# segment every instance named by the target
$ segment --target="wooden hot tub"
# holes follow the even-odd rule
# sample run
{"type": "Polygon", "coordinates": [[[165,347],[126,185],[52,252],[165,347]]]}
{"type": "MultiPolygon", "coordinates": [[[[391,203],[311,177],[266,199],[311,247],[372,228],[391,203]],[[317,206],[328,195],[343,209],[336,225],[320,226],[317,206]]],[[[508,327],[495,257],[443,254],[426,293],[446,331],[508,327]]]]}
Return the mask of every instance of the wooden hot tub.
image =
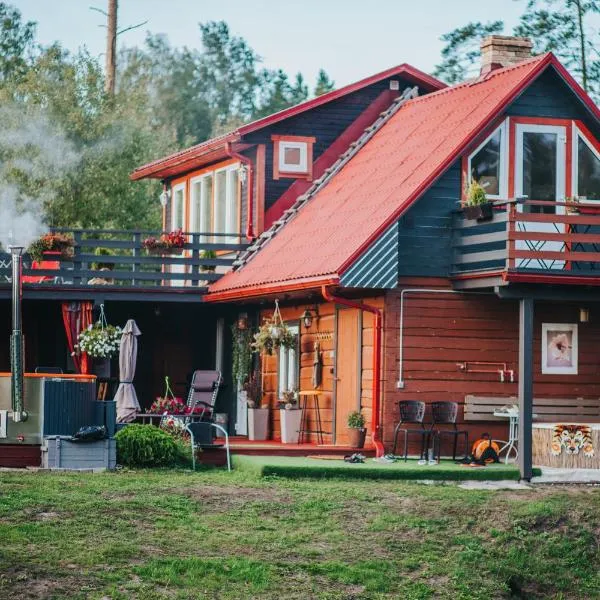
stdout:
{"type": "Polygon", "coordinates": [[[562,468],[591,468],[600,469],[600,423],[594,423],[574,421],[565,421],[554,423],[533,423],[533,465],[562,468]]]}

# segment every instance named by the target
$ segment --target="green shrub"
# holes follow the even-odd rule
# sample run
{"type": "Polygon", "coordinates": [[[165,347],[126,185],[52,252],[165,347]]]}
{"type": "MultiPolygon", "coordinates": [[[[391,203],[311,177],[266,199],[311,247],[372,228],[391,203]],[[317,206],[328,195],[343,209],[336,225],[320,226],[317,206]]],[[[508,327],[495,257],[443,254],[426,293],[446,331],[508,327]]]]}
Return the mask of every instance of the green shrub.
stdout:
{"type": "Polygon", "coordinates": [[[157,467],[174,465],[181,456],[181,452],[173,437],[164,431],[151,425],[144,425],[132,424],[120,430],[115,436],[117,444],[117,457],[120,464],[132,467],[157,467]]]}

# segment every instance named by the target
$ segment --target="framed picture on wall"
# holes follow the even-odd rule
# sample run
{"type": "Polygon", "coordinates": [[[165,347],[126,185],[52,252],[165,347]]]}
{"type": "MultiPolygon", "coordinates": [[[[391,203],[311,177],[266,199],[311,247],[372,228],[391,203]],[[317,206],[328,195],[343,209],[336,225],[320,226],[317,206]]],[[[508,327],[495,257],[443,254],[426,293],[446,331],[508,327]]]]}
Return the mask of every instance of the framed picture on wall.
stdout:
{"type": "Polygon", "coordinates": [[[578,370],[578,324],[542,323],[542,353],[541,365],[543,374],[577,374],[578,370]]]}

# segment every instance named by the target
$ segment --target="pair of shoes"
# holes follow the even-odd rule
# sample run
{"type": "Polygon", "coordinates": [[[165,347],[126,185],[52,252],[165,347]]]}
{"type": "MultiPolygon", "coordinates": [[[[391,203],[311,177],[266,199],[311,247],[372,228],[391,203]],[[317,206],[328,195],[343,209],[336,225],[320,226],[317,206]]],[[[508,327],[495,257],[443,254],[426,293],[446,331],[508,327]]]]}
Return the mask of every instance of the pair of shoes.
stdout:
{"type": "Polygon", "coordinates": [[[360,453],[353,453],[355,454],[345,456],[344,459],[345,462],[354,463],[364,463],[365,459],[364,455],[360,453]]]}
{"type": "Polygon", "coordinates": [[[437,460],[433,459],[429,460],[428,461],[428,466],[434,466],[438,464],[437,460]]]}
{"type": "Polygon", "coordinates": [[[417,464],[421,466],[423,466],[427,465],[428,461],[425,459],[420,459],[417,464]]]}
{"type": "Polygon", "coordinates": [[[396,458],[392,455],[386,455],[381,457],[375,458],[374,457],[373,461],[378,463],[385,464],[391,464],[395,462],[396,462],[396,458]]]}

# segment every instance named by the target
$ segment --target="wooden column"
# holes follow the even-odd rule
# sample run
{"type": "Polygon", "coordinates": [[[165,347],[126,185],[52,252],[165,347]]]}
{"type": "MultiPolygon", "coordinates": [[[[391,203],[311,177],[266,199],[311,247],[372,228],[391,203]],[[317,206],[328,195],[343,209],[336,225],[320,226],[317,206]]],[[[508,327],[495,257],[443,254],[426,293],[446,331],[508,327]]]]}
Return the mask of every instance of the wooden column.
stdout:
{"type": "Polygon", "coordinates": [[[519,428],[518,461],[521,478],[529,481],[532,476],[532,424],[533,402],[533,322],[534,302],[533,298],[521,298],[519,309],[519,363],[518,386],[519,412],[519,428]]]}

